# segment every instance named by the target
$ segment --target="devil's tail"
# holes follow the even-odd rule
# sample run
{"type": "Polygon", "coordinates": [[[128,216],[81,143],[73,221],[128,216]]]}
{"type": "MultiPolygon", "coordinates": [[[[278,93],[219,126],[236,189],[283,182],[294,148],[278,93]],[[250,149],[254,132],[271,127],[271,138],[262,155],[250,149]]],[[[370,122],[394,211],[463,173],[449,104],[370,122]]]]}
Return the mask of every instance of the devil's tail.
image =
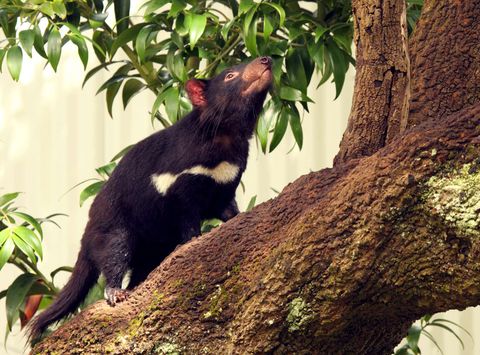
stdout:
{"type": "Polygon", "coordinates": [[[79,251],[79,255],[71,276],[68,282],[55,299],[51,306],[29,322],[28,329],[28,336],[29,340],[34,341],[39,338],[49,325],[61,319],[67,315],[74,312],[85,298],[92,287],[98,279],[99,272],[92,262],[90,262],[83,248],[79,251]]]}

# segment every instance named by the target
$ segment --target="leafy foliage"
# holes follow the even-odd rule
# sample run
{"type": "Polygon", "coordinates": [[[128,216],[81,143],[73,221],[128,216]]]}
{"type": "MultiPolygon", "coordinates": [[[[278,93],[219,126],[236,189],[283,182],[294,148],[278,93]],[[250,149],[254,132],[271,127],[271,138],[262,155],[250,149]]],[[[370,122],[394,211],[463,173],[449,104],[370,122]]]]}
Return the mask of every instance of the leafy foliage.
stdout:
{"type": "Polygon", "coordinates": [[[6,298],[7,336],[16,322],[20,320],[22,327],[28,322],[38,309],[46,307],[51,301],[53,296],[59,291],[54,282],[54,276],[61,271],[71,271],[70,267],[62,267],[51,273],[50,278],[46,277],[38,268],[38,261],[43,258],[43,250],[42,246],[43,236],[42,225],[47,222],[56,224],[53,218],[62,214],[56,214],[43,218],[36,218],[18,209],[14,204],[19,192],[5,194],[0,196],[0,272],[8,262],[22,272],[8,288],[0,292],[0,299],[6,298]]]}
{"type": "MultiPolygon", "coordinates": [[[[42,225],[46,223],[52,223],[58,226],[53,218],[66,215],[57,213],[43,218],[36,218],[18,209],[14,204],[20,193],[16,192],[0,195],[0,272],[7,263],[22,271],[7,289],[0,291],[0,299],[5,298],[7,322],[5,341],[16,322],[20,321],[22,329],[27,323],[38,311],[47,307],[59,291],[55,281],[56,275],[61,272],[72,272],[73,268],[69,266],[61,266],[51,272],[49,277],[40,271],[38,263],[43,257],[43,249],[42,244],[44,235],[42,225]]],[[[92,290],[81,308],[101,298],[103,294],[103,287],[101,279],[92,290]]]]}
{"type": "Polygon", "coordinates": [[[30,57],[34,51],[46,59],[53,69],[57,70],[64,46],[71,41],[77,48],[79,57],[85,67],[90,59],[89,51],[93,50],[99,64],[88,71],[84,83],[101,71],[114,69],[109,79],[99,87],[98,93],[105,91],[106,103],[111,116],[115,99],[121,93],[124,108],[136,94],[148,88],[155,96],[150,117],[168,127],[192,109],[183,90],[184,83],[191,77],[209,77],[252,56],[269,55],[274,59],[274,77],[275,85],[270,103],[270,118],[267,126],[257,131],[263,151],[272,151],[277,147],[289,127],[299,147],[303,139],[300,109],[308,110],[310,100],[306,92],[315,71],[320,73],[319,85],[333,78],[336,88],[336,98],[340,94],[348,67],[355,62],[351,55],[352,31],[350,0],[333,1],[329,0],[297,2],[282,0],[256,2],[252,0],[231,1],[179,0],[148,0],[140,9],[141,16],[131,16],[130,1],[72,0],[4,0],[0,6],[0,25],[6,37],[0,44],[0,58],[6,57],[7,67],[14,81],[19,79],[24,52],[30,57]]]}
{"type": "Polygon", "coordinates": [[[410,34],[412,33],[419,18],[423,7],[423,0],[407,0],[407,21],[408,33],[410,34]]]}
{"type": "Polygon", "coordinates": [[[466,329],[455,323],[449,320],[441,318],[432,319],[432,315],[426,315],[420,319],[420,324],[415,323],[409,328],[407,337],[406,338],[406,343],[395,352],[395,355],[417,355],[422,354],[418,344],[422,334],[434,344],[441,354],[444,354],[442,350],[433,336],[426,328],[430,329],[435,327],[443,329],[453,335],[460,343],[464,350],[464,343],[458,334],[453,330],[451,326],[455,326],[466,333],[473,339],[470,333],[466,329]]]}

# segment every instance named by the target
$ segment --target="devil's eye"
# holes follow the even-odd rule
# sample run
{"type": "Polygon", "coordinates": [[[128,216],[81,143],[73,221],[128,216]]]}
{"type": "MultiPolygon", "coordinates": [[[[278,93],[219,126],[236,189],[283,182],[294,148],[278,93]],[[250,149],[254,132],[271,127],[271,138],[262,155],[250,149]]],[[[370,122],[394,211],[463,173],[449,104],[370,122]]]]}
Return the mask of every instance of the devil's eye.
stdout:
{"type": "Polygon", "coordinates": [[[237,73],[231,72],[229,73],[227,73],[224,80],[227,81],[234,79],[237,75],[237,73]]]}

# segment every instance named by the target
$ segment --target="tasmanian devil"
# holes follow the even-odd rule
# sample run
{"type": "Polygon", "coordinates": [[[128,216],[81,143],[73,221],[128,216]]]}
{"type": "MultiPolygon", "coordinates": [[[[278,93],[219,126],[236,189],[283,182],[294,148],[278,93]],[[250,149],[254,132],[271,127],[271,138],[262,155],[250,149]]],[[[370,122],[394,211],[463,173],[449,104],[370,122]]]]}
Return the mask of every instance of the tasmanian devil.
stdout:
{"type": "Polygon", "coordinates": [[[232,67],[210,80],[190,79],[186,84],[185,88],[194,108],[192,112],[170,127],[154,134],[139,142],[124,156],[110,178],[96,197],[89,211],[89,219],[81,243],[81,248],[71,278],[50,307],[33,320],[30,326],[30,336],[35,339],[52,323],[75,311],[102,272],[106,280],[105,294],[108,303],[112,306],[126,298],[128,291],[121,288],[124,275],[130,270],[129,290],[139,284],[178,245],[200,234],[201,220],[215,218],[226,221],[238,213],[235,192],[246,166],[250,139],[272,81],[271,62],[270,57],[261,57],[250,62],[232,67]]]}

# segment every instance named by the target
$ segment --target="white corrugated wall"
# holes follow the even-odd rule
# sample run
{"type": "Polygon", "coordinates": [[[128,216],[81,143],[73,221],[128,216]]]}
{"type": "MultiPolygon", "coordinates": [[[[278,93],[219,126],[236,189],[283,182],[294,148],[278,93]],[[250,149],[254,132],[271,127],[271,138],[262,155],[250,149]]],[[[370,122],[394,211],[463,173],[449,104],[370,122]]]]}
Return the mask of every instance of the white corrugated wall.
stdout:
{"type": "MultiPolygon", "coordinates": [[[[73,48],[69,48],[63,54],[57,74],[49,68],[44,69],[44,62],[38,57],[25,61],[20,83],[14,83],[6,72],[0,75],[0,192],[23,191],[19,204],[36,216],[43,216],[56,212],[66,213],[70,217],[58,219],[63,229],[47,226],[45,233],[45,260],[40,267],[47,273],[60,265],[73,265],[79,247],[79,243],[86,220],[88,205],[80,208],[78,204],[79,189],[66,193],[75,184],[96,174],[93,169],[105,163],[122,148],[152,133],[148,112],[154,99],[148,91],[134,98],[125,113],[121,108],[121,104],[117,101],[114,120],[110,119],[105,108],[104,95],[95,96],[95,92],[102,82],[102,78],[96,77],[87,84],[84,90],[80,89],[84,73],[73,48]]],[[[276,196],[272,189],[279,190],[299,176],[331,165],[347,120],[351,100],[354,75],[352,69],[348,74],[345,87],[340,97],[334,102],[334,89],[332,85],[324,85],[318,90],[312,87],[311,96],[315,102],[311,107],[311,113],[304,117],[304,148],[300,152],[297,147],[287,154],[293,145],[291,134],[273,154],[264,155],[258,151],[253,141],[249,165],[243,180],[246,186],[246,193],[238,192],[239,207],[244,210],[251,196],[258,195],[257,203],[276,196]]],[[[465,326],[477,340],[480,335],[480,312],[476,311],[450,312],[451,318],[465,326]]],[[[453,337],[436,336],[445,354],[480,354],[480,344],[474,348],[471,340],[464,335],[467,350],[463,352],[453,337]]],[[[17,329],[9,339],[7,347],[9,354],[23,354],[23,338],[17,329]]],[[[16,276],[16,270],[10,266],[0,272],[0,290],[10,284],[16,276]]],[[[3,299],[0,305],[0,342],[3,341],[3,331],[5,323],[5,305],[3,299]]],[[[438,354],[433,346],[426,341],[422,348],[424,354],[438,354]]],[[[0,346],[0,354],[7,350],[0,346]]]]}

